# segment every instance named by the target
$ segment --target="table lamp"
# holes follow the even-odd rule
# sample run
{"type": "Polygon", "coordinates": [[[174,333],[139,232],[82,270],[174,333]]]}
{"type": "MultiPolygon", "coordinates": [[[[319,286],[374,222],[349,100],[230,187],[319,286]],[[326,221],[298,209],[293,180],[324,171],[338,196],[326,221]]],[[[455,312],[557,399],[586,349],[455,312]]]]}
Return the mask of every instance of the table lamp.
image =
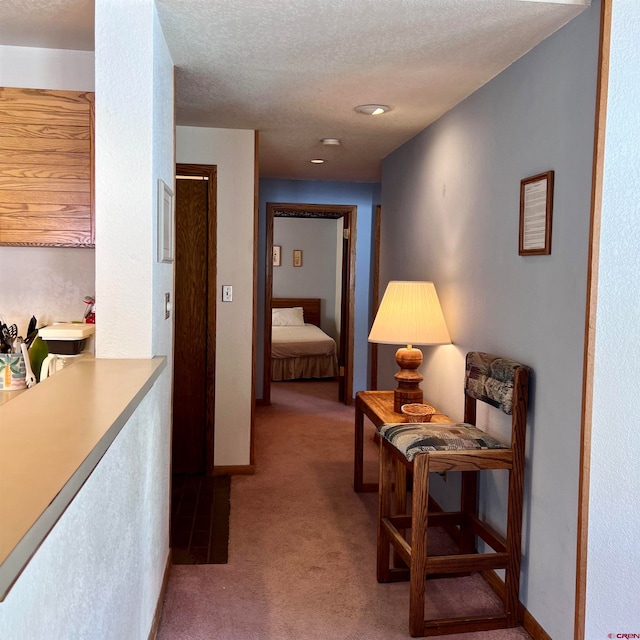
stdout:
{"type": "Polygon", "coordinates": [[[423,359],[422,351],[412,345],[438,345],[451,343],[435,288],[433,282],[420,282],[392,281],[388,284],[371,329],[368,340],[375,343],[407,345],[396,350],[396,360],[401,370],[394,375],[399,386],[394,390],[394,411],[400,413],[403,404],[423,402],[423,392],[419,385],[423,378],[417,370],[423,359]]]}

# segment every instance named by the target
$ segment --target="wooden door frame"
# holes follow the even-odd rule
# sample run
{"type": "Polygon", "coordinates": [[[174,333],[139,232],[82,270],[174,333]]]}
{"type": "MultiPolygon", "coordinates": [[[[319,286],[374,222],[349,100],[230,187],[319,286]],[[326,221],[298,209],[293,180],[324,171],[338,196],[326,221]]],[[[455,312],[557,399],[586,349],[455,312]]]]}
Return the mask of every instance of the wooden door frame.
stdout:
{"type": "Polygon", "coordinates": [[[273,283],[273,266],[272,262],[274,221],[277,212],[281,212],[288,217],[343,219],[344,228],[350,229],[347,240],[348,251],[347,272],[343,279],[343,291],[346,298],[347,319],[341,326],[341,332],[347,329],[346,351],[344,379],[345,404],[350,405],[353,399],[354,316],[357,205],[327,205],[292,203],[266,203],[266,244],[265,285],[263,402],[266,405],[270,405],[271,377],[271,326],[273,283]]]}
{"type": "MultiPolygon", "coordinates": [[[[379,305],[379,283],[380,261],[381,227],[381,205],[376,205],[374,223],[375,223],[373,261],[372,305],[371,322],[370,327],[375,318],[379,305]]],[[[370,343],[370,390],[378,390],[378,343],[370,343]]]]}
{"type": "Polygon", "coordinates": [[[574,622],[574,640],[583,640],[585,636],[588,544],[589,503],[590,493],[590,467],[594,377],[599,256],[605,145],[607,111],[612,12],[612,0],[602,0],[600,11],[599,55],[594,133],[594,152],[592,170],[592,183],[589,246],[583,363],[583,380],[581,417],[580,466],[578,496],[578,520],[576,566],[576,592],[574,622]]]}
{"type": "Polygon", "coordinates": [[[208,226],[207,243],[207,290],[206,371],[206,409],[205,440],[205,475],[214,475],[215,398],[216,328],[216,297],[217,285],[216,281],[217,273],[216,267],[217,253],[217,166],[213,165],[176,163],[176,181],[178,176],[199,176],[208,178],[208,201],[207,222],[208,226]]]}

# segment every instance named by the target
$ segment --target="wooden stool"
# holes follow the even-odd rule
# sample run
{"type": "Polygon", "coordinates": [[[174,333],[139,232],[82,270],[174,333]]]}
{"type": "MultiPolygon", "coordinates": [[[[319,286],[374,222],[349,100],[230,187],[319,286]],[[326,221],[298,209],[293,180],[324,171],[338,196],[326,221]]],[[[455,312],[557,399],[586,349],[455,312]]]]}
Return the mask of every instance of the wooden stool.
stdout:
{"type": "MultiPolygon", "coordinates": [[[[393,424],[380,426],[379,520],[378,536],[377,578],[380,583],[410,579],[410,635],[415,636],[431,636],[512,627],[518,624],[518,615],[524,470],[524,456],[529,368],[516,362],[485,353],[469,352],[466,359],[464,424],[393,424]],[[424,620],[425,579],[497,570],[505,569],[504,588],[497,590],[504,604],[502,613],[430,620],[424,620]],[[478,518],[477,498],[479,470],[507,469],[509,473],[508,506],[506,538],[478,518]],[[429,510],[429,472],[462,471],[461,509],[455,512],[434,512],[429,510]],[[511,445],[505,445],[475,427],[476,403],[479,399],[512,415],[511,445]],[[459,534],[459,554],[430,556],[426,550],[429,526],[456,527],[459,534]],[[401,480],[406,468],[413,474],[412,515],[404,514],[406,484],[401,480]],[[408,568],[390,568],[390,545],[408,568]],[[494,553],[477,553],[476,535],[492,549],[494,553]],[[395,466],[402,470],[395,485],[395,512],[391,508],[395,466]],[[411,545],[405,540],[404,531],[411,528],[411,545]]],[[[501,581],[496,575],[491,586],[501,581]]]]}

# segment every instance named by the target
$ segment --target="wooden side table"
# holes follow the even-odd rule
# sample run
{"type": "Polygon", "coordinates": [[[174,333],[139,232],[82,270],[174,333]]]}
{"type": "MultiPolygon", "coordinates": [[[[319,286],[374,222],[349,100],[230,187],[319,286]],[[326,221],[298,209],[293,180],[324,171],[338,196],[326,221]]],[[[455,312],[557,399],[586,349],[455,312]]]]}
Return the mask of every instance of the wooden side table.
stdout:
{"type": "MultiPolygon", "coordinates": [[[[367,416],[376,428],[387,423],[402,423],[407,422],[406,416],[395,412],[393,408],[394,404],[394,391],[361,391],[356,393],[354,435],[354,491],[359,492],[377,492],[379,483],[363,483],[364,433],[364,416],[367,416]]],[[[448,423],[452,421],[446,415],[438,413],[432,416],[432,423],[448,423]]]]}

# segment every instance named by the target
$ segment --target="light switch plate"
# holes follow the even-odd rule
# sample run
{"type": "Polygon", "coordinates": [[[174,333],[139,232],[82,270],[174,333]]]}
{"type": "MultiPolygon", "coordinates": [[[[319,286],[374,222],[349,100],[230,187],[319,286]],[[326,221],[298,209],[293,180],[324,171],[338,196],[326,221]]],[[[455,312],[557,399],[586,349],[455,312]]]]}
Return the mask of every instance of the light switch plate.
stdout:
{"type": "Polygon", "coordinates": [[[169,319],[171,314],[171,308],[170,293],[168,292],[164,294],[164,317],[165,319],[169,319]]]}
{"type": "Polygon", "coordinates": [[[223,285],[222,288],[222,301],[225,302],[231,302],[232,300],[232,285],[223,285]]]}

